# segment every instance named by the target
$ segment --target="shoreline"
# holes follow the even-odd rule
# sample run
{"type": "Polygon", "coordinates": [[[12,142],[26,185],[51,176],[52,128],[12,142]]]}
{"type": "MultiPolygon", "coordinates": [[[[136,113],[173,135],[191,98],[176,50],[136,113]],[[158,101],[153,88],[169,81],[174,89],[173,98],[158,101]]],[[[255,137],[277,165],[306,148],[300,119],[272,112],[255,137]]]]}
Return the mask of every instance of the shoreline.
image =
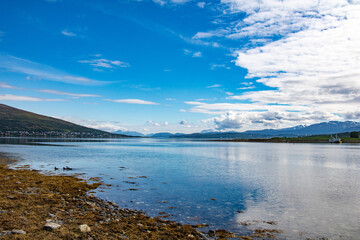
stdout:
{"type": "Polygon", "coordinates": [[[1,159],[0,170],[0,210],[0,236],[4,239],[12,239],[16,238],[23,239],[139,239],[207,239],[192,226],[146,216],[143,212],[118,207],[114,204],[89,194],[89,191],[96,189],[102,183],[94,183],[90,184],[79,178],[72,176],[52,176],[42,175],[39,171],[22,168],[12,169],[3,163],[11,161],[1,159]]]}
{"type": "Polygon", "coordinates": [[[73,176],[46,175],[37,170],[32,170],[26,167],[11,167],[8,165],[18,162],[4,153],[0,153],[0,198],[0,238],[5,239],[165,239],[218,239],[237,238],[242,239],[275,238],[280,231],[261,229],[254,229],[252,234],[245,236],[236,235],[225,230],[209,230],[206,234],[197,230],[207,225],[185,225],[159,217],[149,217],[143,212],[120,207],[113,203],[94,196],[90,193],[104,183],[100,182],[87,183],[84,179],[73,176]]]}

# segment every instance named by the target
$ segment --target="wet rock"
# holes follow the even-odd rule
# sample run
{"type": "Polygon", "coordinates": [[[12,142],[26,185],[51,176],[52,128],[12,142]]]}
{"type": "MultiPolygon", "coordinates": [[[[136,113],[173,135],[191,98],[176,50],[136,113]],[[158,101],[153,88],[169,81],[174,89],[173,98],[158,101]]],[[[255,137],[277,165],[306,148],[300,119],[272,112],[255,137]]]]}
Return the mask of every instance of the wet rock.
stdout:
{"type": "Polygon", "coordinates": [[[12,230],[11,233],[14,234],[18,234],[22,235],[26,234],[26,232],[22,230],[12,230]]]}
{"type": "Polygon", "coordinates": [[[91,231],[91,229],[87,224],[83,224],[79,226],[79,230],[83,233],[86,233],[91,231]]]}
{"type": "Polygon", "coordinates": [[[0,237],[7,235],[10,235],[11,233],[11,231],[4,231],[0,233],[0,237]]]}
{"type": "Polygon", "coordinates": [[[53,222],[47,222],[43,227],[43,229],[48,231],[52,231],[56,229],[61,227],[61,225],[57,223],[53,222]]]}
{"type": "Polygon", "coordinates": [[[211,230],[208,231],[208,236],[211,237],[215,237],[215,231],[211,230]]]}

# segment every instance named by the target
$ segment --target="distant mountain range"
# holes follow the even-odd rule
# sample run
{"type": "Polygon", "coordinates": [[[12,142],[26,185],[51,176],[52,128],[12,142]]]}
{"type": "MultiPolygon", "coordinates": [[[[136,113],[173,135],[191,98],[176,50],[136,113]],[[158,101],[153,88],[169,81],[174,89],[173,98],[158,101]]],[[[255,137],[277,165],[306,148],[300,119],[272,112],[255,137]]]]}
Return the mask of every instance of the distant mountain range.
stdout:
{"type": "Polygon", "coordinates": [[[103,131],[82,126],[55,118],[41,115],[19,109],[2,104],[0,104],[0,135],[7,136],[47,136],[74,137],[78,136],[83,137],[128,137],[124,135],[118,135],[103,131]]]}
{"type": "MultiPolygon", "coordinates": [[[[360,131],[360,122],[348,121],[344,122],[336,121],[332,121],[309,125],[299,125],[291,128],[273,129],[255,130],[251,131],[239,132],[234,131],[226,132],[217,132],[206,130],[199,133],[186,134],[180,133],[176,133],[174,134],[165,132],[148,135],[146,135],[147,137],[162,138],[199,138],[214,139],[218,138],[225,139],[257,139],[262,138],[285,137],[291,137],[308,136],[315,135],[334,134],[347,132],[360,131]]],[[[126,134],[124,131],[122,134],[126,134]]],[[[138,135],[132,135],[135,136],[140,136],[138,135]]],[[[132,132],[128,132],[129,134],[132,132]]]]}
{"type": "Polygon", "coordinates": [[[119,130],[112,133],[117,134],[121,134],[129,136],[140,137],[146,136],[145,135],[139,132],[133,131],[127,131],[119,130]]]}

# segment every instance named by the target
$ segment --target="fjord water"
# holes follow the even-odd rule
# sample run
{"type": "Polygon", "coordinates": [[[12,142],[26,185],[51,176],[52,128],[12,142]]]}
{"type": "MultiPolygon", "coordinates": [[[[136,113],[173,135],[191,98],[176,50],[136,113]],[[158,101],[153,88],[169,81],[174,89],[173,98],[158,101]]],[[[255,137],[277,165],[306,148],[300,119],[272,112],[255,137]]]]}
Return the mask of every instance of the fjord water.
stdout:
{"type": "Polygon", "coordinates": [[[189,224],[206,223],[213,229],[225,229],[235,232],[243,232],[260,227],[280,229],[284,231],[282,238],[304,239],[308,237],[328,237],[332,239],[356,239],[360,233],[360,145],[251,143],[211,142],[190,141],[186,140],[179,141],[148,139],[127,139],[89,142],[64,142],[60,143],[50,140],[44,145],[22,145],[0,144],[0,152],[12,153],[25,160],[18,164],[30,164],[32,168],[44,170],[53,170],[54,166],[60,167],[67,166],[74,168],[71,173],[85,173],[84,177],[101,177],[104,182],[111,185],[98,191],[96,195],[115,202],[120,206],[146,211],[150,216],[158,216],[161,211],[171,215],[169,219],[189,224]],[[267,224],[266,221],[275,221],[276,225],[267,224]],[[248,222],[249,226],[243,226],[242,222],[248,222]]]}

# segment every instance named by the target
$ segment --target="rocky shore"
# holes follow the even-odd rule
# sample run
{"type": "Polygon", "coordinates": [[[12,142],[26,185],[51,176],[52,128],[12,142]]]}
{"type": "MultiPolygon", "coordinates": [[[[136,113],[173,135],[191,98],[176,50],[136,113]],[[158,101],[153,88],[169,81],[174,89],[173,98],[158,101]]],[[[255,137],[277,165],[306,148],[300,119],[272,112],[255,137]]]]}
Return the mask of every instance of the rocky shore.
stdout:
{"type": "Polygon", "coordinates": [[[177,223],[147,216],[141,212],[117,207],[114,203],[108,202],[88,194],[89,191],[98,187],[100,183],[89,184],[78,178],[69,176],[48,176],[41,174],[36,171],[27,169],[11,169],[5,165],[0,165],[0,237],[4,239],[202,239],[206,238],[193,227],[188,225],[181,225],[177,223]]]}
{"type": "Polygon", "coordinates": [[[8,164],[14,163],[14,160],[7,158],[0,154],[0,239],[93,239],[178,239],[225,239],[229,238],[248,239],[263,239],[276,238],[277,233],[272,230],[265,230],[255,229],[252,235],[244,236],[239,236],[224,230],[210,230],[204,234],[196,229],[202,225],[184,225],[157,217],[153,218],[140,211],[120,208],[115,204],[101,199],[91,195],[91,191],[98,187],[103,183],[95,182],[90,184],[81,179],[74,176],[51,176],[42,174],[25,166],[9,168],[8,164]]]}

